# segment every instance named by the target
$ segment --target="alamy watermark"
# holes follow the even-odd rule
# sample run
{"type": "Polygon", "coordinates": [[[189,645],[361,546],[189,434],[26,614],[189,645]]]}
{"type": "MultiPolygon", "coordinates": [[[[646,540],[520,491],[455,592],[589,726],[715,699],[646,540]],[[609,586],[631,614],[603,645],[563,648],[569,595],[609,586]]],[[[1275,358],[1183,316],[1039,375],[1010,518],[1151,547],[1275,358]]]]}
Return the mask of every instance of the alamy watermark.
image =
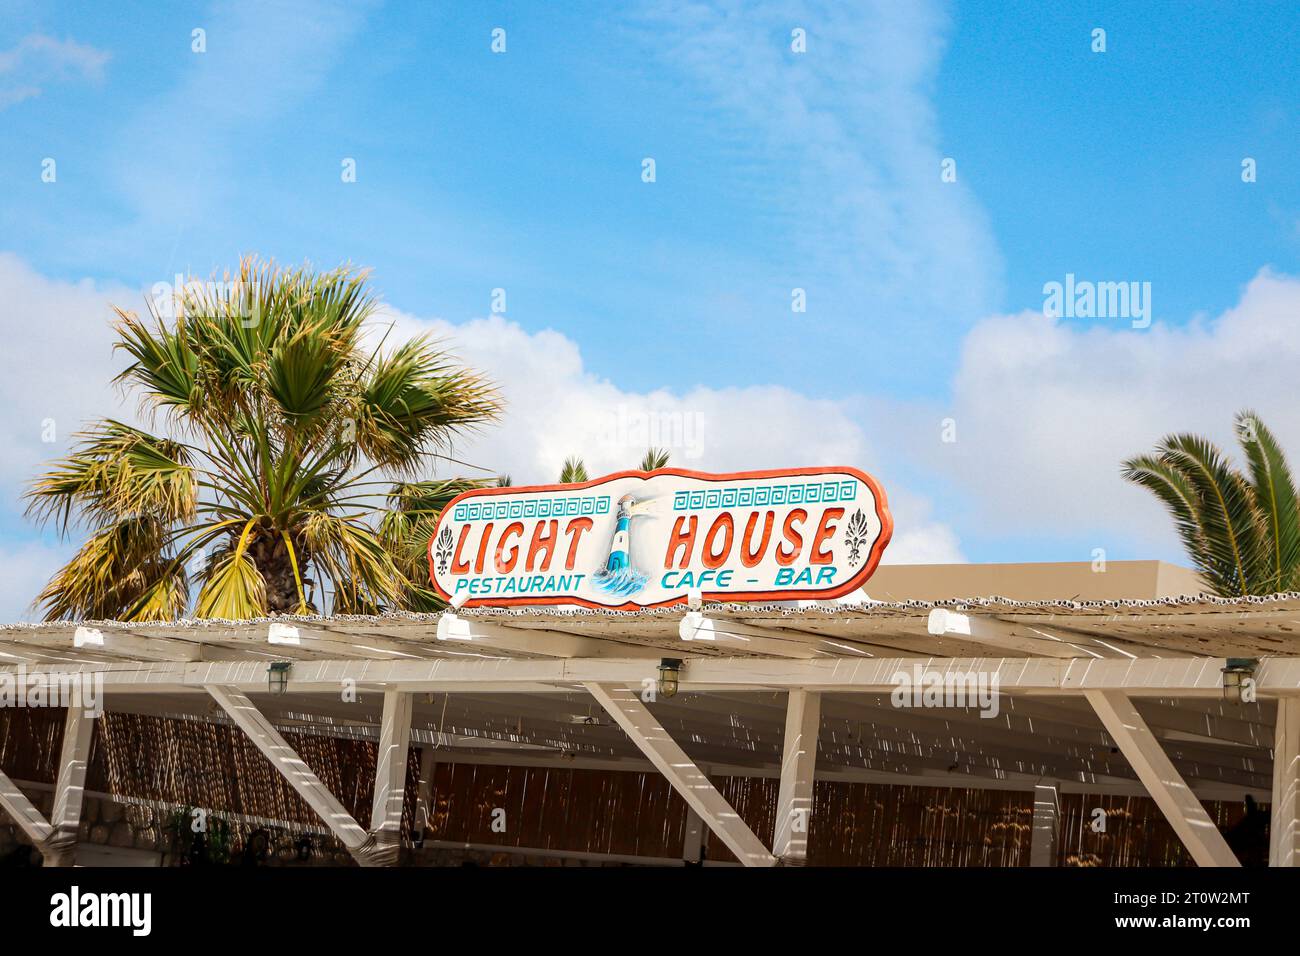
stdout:
{"type": "Polygon", "coordinates": [[[151,932],[152,894],[147,892],[106,892],[82,891],[78,885],[72,885],[68,892],[55,893],[50,899],[51,910],[49,920],[51,926],[57,928],[128,928],[135,937],[149,936],[151,932]]]}
{"type": "Polygon", "coordinates": [[[1130,319],[1133,329],[1144,329],[1150,326],[1152,318],[1152,290],[1150,281],[1113,281],[1097,282],[1076,279],[1074,273],[1067,273],[1064,282],[1050,281],[1043,285],[1043,314],[1050,318],[1095,318],[1130,319]]]}
{"type": "Polygon", "coordinates": [[[916,707],[935,708],[978,708],[981,718],[997,718],[999,711],[999,676],[997,672],[972,671],[955,672],[924,668],[915,664],[910,672],[898,671],[891,678],[894,688],[890,695],[891,703],[898,708],[916,707]]]}
{"type": "Polygon", "coordinates": [[[220,280],[202,280],[176,273],[172,282],[164,281],[154,283],[150,291],[150,299],[154,313],[160,318],[169,320],[200,302],[206,306],[219,305],[225,315],[236,317],[246,327],[256,327],[261,321],[262,286],[258,281],[250,282],[240,278],[220,280]]]}
{"type": "Polygon", "coordinates": [[[87,717],[100,717],[103,712],[103,672],[79,673],[36,671],[28,672],[25,664],[19,664],[13,671],[0,671],[0,708],[20,707],[81,708],[87,717]]]}
{"type": "Polygon", "coordinates": [[[699,458],[704,452],[704,416],[699,412],[676,410],[643,410],[620,403],[613,409],[600,415],[597,439],[607,448],[636,450],[651,447],[665,449],[688,460],[699,458]]]}

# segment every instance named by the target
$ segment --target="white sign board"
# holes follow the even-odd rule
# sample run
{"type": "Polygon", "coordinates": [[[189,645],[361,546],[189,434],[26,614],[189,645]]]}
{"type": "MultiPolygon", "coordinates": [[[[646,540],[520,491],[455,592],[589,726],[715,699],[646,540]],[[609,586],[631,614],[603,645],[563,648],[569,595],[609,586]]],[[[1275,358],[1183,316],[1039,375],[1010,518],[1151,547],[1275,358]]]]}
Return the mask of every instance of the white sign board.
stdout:
{"type": "Polygon", "coordinates": [[[694,590],[705,600],[758,602],[834,598],[859,589],[875,569],[893,530],[884,492],[874,478],[849,466],[724,474],[708,474],[668,468],[650,472],[623,472],[579,484],[480,489],[458,496],[445,507],[429,544],[430,580],[443,597],[469,607],[562,604],[625,610],[683,604],[694,590]]]}

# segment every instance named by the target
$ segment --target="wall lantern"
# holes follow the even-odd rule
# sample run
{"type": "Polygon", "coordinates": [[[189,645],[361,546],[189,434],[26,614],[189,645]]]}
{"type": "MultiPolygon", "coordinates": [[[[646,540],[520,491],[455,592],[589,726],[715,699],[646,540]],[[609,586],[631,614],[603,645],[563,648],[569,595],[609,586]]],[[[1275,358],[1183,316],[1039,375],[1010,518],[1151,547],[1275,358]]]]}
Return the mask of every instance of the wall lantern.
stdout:
{"type": "Polygon", "coordinates": [[[268,667],[267,673],[268,681],[268,691],[277,694],[284,694],[287,690],[289,673],[293,662],[283,661],[281,662],[272,662],[268,667]]]}
{"type": "Polygon", "coordinates": [[[666,698],[675,696],[679,687],[679,674],[682,660],[673,658],[662,658],[658,670],[659,676],[657,684],[658,694],[666,698]]]}
{"type": "Polygon", "coordinates": [[[1243,702],[1245,689],[1253,679],[1259,660],[1252,658],[1226,658],[1226,665],[1221,671],[1223,678],[1223,690],[1225,698],[1231,697],[1238,703],[1243,702]]]}

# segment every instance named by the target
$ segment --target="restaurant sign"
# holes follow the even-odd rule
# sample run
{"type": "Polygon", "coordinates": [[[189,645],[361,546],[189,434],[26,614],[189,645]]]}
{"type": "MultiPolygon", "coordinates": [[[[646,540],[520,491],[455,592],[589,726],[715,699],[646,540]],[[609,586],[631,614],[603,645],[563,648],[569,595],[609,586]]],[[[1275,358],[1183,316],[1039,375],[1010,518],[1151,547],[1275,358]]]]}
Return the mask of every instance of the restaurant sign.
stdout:
{"type": "Polygon", "coordinates": [[[441,595],[461,606],[570,605],[626,610],[685,603],[693,591],[712,601],[768,601],[835,598],[860,588],[875,569],[893,531],[884,491],[872,477],[849,466],[720,474],[709,474],[669,468],[649,472],[629,471],[577,484],[477,489],[458,496],[445,507],[429,543],[430,580],[441,595]]]}

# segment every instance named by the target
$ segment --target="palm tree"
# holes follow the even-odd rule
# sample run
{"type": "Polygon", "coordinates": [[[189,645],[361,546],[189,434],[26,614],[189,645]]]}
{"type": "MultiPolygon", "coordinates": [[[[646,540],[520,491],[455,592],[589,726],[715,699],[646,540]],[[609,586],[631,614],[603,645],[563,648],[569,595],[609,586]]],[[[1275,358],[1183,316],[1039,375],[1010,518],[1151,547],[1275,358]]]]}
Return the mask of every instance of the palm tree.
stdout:
{"type": "Polygon", "coordinates": [[[116,382],[138,396],[151,430],[161,417],[166,431],[155,434],[115,420],[101,420],[80,433],[72,453],[33,481],[26,494],[29,516],[66,534],[75,522],[88,526],[91,536],[37,597],[48,619],[166,620],[191,612],[205,618],[245,619],[269,613],[306,612],[322,608],[327,590],[335,612],[429,607],[433,601],[422,556],[432,516],[449,497],[480,482],[414,480],[455,435],[496,420],[500,407],[494,388],[476,373],[457,365],[433,340],[423,336],[385,349],[368,345],[365,337],[376,305],[365,289],[365,273],[343,268],[322,274],[283,270],[249,257],[234,279],[177,292],[174,319],[150,304],[150,322],[116,308],[117,344],[132,360],[116,382]]]}
{"type": "Polygon", "coordinates": [[[1123,477],[1152,491],[1172,514],[1179,537],[1197,569],[1216,594],[1229,596],[1275,593],[1300,588],[1300,518],[1296,490],[1284,453],[1271,433],[1253,412],[1245,411],[1237,415],[1234,428],[1249,467],[1248,475],[1234,469],[1212,442],[1191,434],[1168,435],[1151,455],[1138,456],[1123,463],[1123,477]]]}
{"type": "MultiPolygon", "coordinates": [[[[558,480],[560,484],[581,483],[589,480],[588,472],[582,459],[576,456],[571,456],[565,460],[558,480]]],[[[639,471],[652,471],[667,466],[670,456],[668,449],[661,449],[649,448],[638,467],[639,471]]]]}
{"type": "Polygon", "coordinates": [[[589,478],[585,464],[581,459],[575,456],[571,456],[564,461],[558,483],[564,484],[588,482],[589,478]]]}
{"type": "Polygon", "coordinates": [[[381,515],[378,526],[378,537],[400,574],[399,599],[392,605],[403,610],[422,611],[436,611],[446,606],[446,602],[429,585],[428,548],[440,514],[450,500],[465,491],[501,484],[501,480],[458,478],[440,480],[394,483],[387,497],[387,509],[381,515]]]}

